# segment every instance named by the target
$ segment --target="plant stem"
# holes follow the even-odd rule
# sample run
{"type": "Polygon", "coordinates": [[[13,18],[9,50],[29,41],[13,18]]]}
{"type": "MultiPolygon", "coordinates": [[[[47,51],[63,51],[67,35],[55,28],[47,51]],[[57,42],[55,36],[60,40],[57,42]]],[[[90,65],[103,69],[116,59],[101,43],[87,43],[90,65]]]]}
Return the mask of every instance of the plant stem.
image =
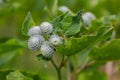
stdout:
{"type": "Polygon", "coordinates": [[[59,66],[60,70],[64,65],[64,60],[65,56],[63,54],[61,62],[59,66]]]}
{"type": "Polygon", "coordinates": [[[51,61],[51,62],[55,68],[57,72],[58,78],[58,80],[61,80],[61,68],[57,66],[53,60],[52,58],[51,61]]]}
{"type": "Polygon", "coordinates": [[[60,80],[61,80],[61,69],[59,69],[57,70],[58,78],[60,80]]]}

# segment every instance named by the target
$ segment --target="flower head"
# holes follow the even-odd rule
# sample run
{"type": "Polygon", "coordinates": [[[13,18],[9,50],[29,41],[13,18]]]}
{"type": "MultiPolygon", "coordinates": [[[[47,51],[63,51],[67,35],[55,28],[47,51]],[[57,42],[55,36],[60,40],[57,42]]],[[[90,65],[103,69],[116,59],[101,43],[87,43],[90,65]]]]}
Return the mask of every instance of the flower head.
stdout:
{"type": "Polygon", "coordinates": [[[28,44],[28,48],[32,50],[40,50],[40,48],[43,42],[44,42],[44,38],[40,35],[37,35],[33,36],[29,39],[28,44]]]}

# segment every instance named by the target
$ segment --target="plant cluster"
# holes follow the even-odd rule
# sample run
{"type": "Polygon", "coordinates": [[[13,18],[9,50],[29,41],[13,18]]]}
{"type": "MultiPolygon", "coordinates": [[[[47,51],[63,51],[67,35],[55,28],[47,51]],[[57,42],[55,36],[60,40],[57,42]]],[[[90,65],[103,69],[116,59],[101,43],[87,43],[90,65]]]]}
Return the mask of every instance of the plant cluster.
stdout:
{"type": "Polygon", "coordinates": [[[28,34],[30,37],[29,41],[28,42],[28,48],[35,51],[39,51],[40,49],[41,54],[40,54],[43,59],[48,60],[50,59],[55,51],[56,47],[57,46],[61,44],[62,44],[62,38],[57,35],[57,33],[53,34],[55,33],[52,33],[53,29],[53,27],[51,23],[47,22],[42,22],[40,26],[35,26],[30,29],[29,28],[28,34]]]}
{"type": "Polygon", "coordinates": [[[20,0],[16,1],[12,0],[0,0],[0,22],[1,26],[0,49],[0,80],[57,80],[54,72],[52,66],[54,67],[57,73],[59,80],[107,80],[113,76],[114,72],[119,72],[119,68],[120,68],[119,64],[120,56],[120,18],[119,9],[118,5],[120,1],[118,0],[98,0],[94,1],[86,0],[66,0],[68,1],[60,0],[30,0],[29,2],[24,0],[20,0]],[[20,25],[23,20],[24,16],[28,10],[32,11],[27,13],[27,15],[22,25],[22,29],[21,29],[23,36],[19,29],[21,25],[20,25]],[[45,67],[44,69],[43,64],[36,64],[36,62],[44,63],[45,67]],[[107,69],[101,70],[101,66],[105,67],[107,69]],[[112,69],[113,72],[108,72],[107,74],[108,69],[112,69]],[[33,58],[36,58],[36,60],[41,60],[39,61],[34,62],[33,58]],[[31,12],[33,16],[36,22],[32,19],[31,12]],[[34,73],[33,70],[37,70],[37,73],[34,73]],[[30,73],[26,71],[30,69],[30,73]],[[84,10],[77,11],[83,8],[84,10]],[[89,10],[91,12],[86,12],[89,10]],[[109,65],[107,64],[111,61],[109,65]],[[25,54],[21,56],[21,54],[25,54]],[[22,56],[22,60],[20,60],[21,58],[22,56]],[[111,68],[107,68],[111,66],[111,68]],[[74,12],[79,11],[76,13],[74,12]],[[35,54],[28,54],[33,53],[35,54]],[[27,61],[26,59],[27,56],[27,61]]]}
{"type": "MultiPolygon", "coordinates": [[[[81,58],[79,59],[82,60],[80,63],[77,63],[78,66],[76,67],[78,71],[76,72],[72,72],[76,74],[77,75],[73,77],[76,79],[78,78],[77,74],[79,74],[85,65],[88,57],[89,56],[94,59],[99,59],[101,58],[100,55],[96,57],[95,56],[94,48],[95,44],[98,44],[105,41],[106,40],[111,36],[113,30],[112,26],[108,24],[104,24],[100,22],[95,20],[96,19],[94,15],[93,14],[89,12],[83,13],[83,10],[81,10],[76,14],[69,12],[71,11],[66,11],[66,13],[64,9],[64,12],[60,15],[51,21],[41,23],[40,26],[35,26],[35,24],[32,18],[30,13],[29,12],[23,24],[22,31],[24,35],[29,36],[30,36],[30,39],[28,41],[28,48],[34,51],[35,50],[42,52],[36,56],[38,57],[36,58],[48,61],[50,60],[53,65],[57,71],[59,80],[61,80],[61,71],[62,67],[66,65],[67,61],[68,62],[70,63],[70,67],[74,65],[75,66],[77,66],[72,63],[71,62],[71,58],[69,57],[79,53],[81,58]],[[53,53],[55,53],[59,54],[63,56],[61,62],[59,66],[57,65],[56,64],[52,58],[53,53]],[[92,22],[94,22],[94,25],[91,25],[92,22]],[[95,25],[96,24],[98,25],[95,25]]],[[[77,56],[77,60],[79,57],[80,56],[77,56]]],[[[106,58],[108,58],[107,55],[106,58]]]]}

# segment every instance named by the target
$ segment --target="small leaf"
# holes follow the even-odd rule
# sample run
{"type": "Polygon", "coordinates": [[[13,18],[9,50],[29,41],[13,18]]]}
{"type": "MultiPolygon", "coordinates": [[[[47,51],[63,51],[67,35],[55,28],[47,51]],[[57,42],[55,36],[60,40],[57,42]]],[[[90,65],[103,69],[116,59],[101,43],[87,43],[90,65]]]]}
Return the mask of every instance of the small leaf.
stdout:
{"type": "Polygon", "coordinates": [[[13,71],[15,72],[11,72],[7,75],[6,80],[34,80],[30,78],[23,75],[22,73],[18,71],[13,71]]]}
{"type": "Polygon", "coordinates": [[[69,27],[69,26],[72,22],[72,18],[71,13],[70,15],[67,11],[67,13],[63,13],[54,19],[53,20],[51,23],[52,23],[54,30],[52,34],[54,34],[58,32],[59,30],[62,31],[63,34],[69,27]]]}
{"type": "Polygon", "coordinates": [[[35,26],[35,24],[33,20],[30,12],[29,11],[22,25],[22,34],[26,36],[28,36],[28,31],[31,27],[35,26]]]}
{"type": "Polygon", "coordinates": [[[69,28],[72,23],[73,14],[72,16],[71,14],[67,12],[64,16],[65,17],[61,20],[60,25],[61,23],[61,29],[63,30],[64,34],[69,28]]]}
{"type": "Polygon", "coordinates": [[[78,12],[77,15],[72,18],[72,23],[69,28],[65,33],[66,36],[72,36],[79,32],[80,30],[80,26],[81,28],[80,23],[81,19],[82,20],[81,16],[82,17],[83,10],[82,10],[78,12]]]}
{"type": "Polygon", "coordinates": [[[52,12],[54,16],[57,14],[58,4],[58,0],[54,0],[54,2],[52,8],[52,12]]]}
{"type": "Polygon", "coordinates": [[[73,36],[74,35],[80,31],[80,26],[81,28],[80,23],[81,18],[83,11],[84,10],[82,10],[78,12],[76,16],[75,16],[72,14],[68,12],[64,13],[61,15],[57,17],[51,22],[54,28],[53,34],[57,32],[57,30],[61,30],[62,32],[63,33],[68,36],[73,36]]]}
{"type": "Polygon", "coordinates": [[[94,59],[97,60],[108,60],[106,61],[111,60],[120,60],[120,40],[118,39],[114,40],[113,40],[109,43],[101,47],[94,47],[90,53],[89,56],[94,59]]]}
{"type": "Polygon", "coordinates": [[[79,32],[80,30],[80,25],[78,24],[73,24],[67,31],[65,34],[67,36],[72,36],[79,32]]]}
{"type": "Polygon", "coordinates": [[[38,60],[42,60],[49,61],[50,59],[51,58],[47,58],[42,55],[43,54],[39,54],[36,56],[38,60]]]}
{"type": "Polygon", "coordinates": [[[53,20],[51,23],[54,29],[53,33],[56,33],[57,31],[61,26],[61,24],[60,23],[65,15],[66,14],[62,14],[60,15],[54,19],[53,20]]]}

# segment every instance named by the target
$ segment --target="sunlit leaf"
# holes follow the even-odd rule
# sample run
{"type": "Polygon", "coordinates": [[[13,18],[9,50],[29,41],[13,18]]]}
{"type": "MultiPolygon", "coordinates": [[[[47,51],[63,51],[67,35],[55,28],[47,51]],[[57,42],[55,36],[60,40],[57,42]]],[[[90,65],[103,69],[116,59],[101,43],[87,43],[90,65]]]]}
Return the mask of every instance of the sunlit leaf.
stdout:
{"type": "Polygon", "coordinates": [[[53,18],[53,22],[52,20],[51,23],[54,29],[53,34],[56,33],[59,28],[61,28],[61,23],[60,23],[66,14],[62,14],[60,15],[54,19],[53,18]]]}
{"type": "Polygon", "coordinates": [[[28,36],[28,31],[31,27],[35,26],[35,24],[33,20],[30,12],[29,11],[22,25],[22,34],[28,36]]]}
{"type": "Polygon", "coordinates": [[[94,47],[90,53],[89,56],[94,59],[97,60],[120,60],[120,56],[119,58],[120,54],[120,40],[119,39],[115,39],[117,40],[114,40],[107,44],[102,46],[103,47],[94,47]]]}
{"type": "Polygon", "coordinates": [[[111,36],[113,30],[112,27],[108,26],[102,26],[97,32],[96,34],[90,35],[83,35],[82,37],[78,38],[73,38],[75,37],[68,38],[66,42],[62,45],[59,46],[57,50],[58,50],[58,53],[65,55],[72,55],[80,52],[87,48],[95,45],[99,42],[105,40],[109,37],[111,36]]]}
{"type": "Polygon", "coordinates": [[[59,27],[61,29],[63,33],[67,36],[72,36],[79,32],[80,30],[80,26],[81,28],[80,24],[81,18],[83,11],[82,9],[81,11],[79,11],[74,17],[74,15],[67,12],[68,13],[64,13],[56,18],[52,21],[53,27],[55,28],[54,32],[57,30],[59,30],[59,27]]]}
{"type": "Polygon", "coordinates": [[[68,36],[72,36],[79,32],[80,30],[80,26],[81,28],[80,23],[80,22],[82,19],[83,10],[82,10],[78,12],[76,16],[71,19],[73,20],[71,26],[70,24],[70,28],[66,31],[65,35],[68,36]]]}
{"type": "Polygon", "coordinates": [[[58,0],[54,0],[54,2],[52,8],[52,12],[55,16],[57,14],[58,4],[58,0]]]}

